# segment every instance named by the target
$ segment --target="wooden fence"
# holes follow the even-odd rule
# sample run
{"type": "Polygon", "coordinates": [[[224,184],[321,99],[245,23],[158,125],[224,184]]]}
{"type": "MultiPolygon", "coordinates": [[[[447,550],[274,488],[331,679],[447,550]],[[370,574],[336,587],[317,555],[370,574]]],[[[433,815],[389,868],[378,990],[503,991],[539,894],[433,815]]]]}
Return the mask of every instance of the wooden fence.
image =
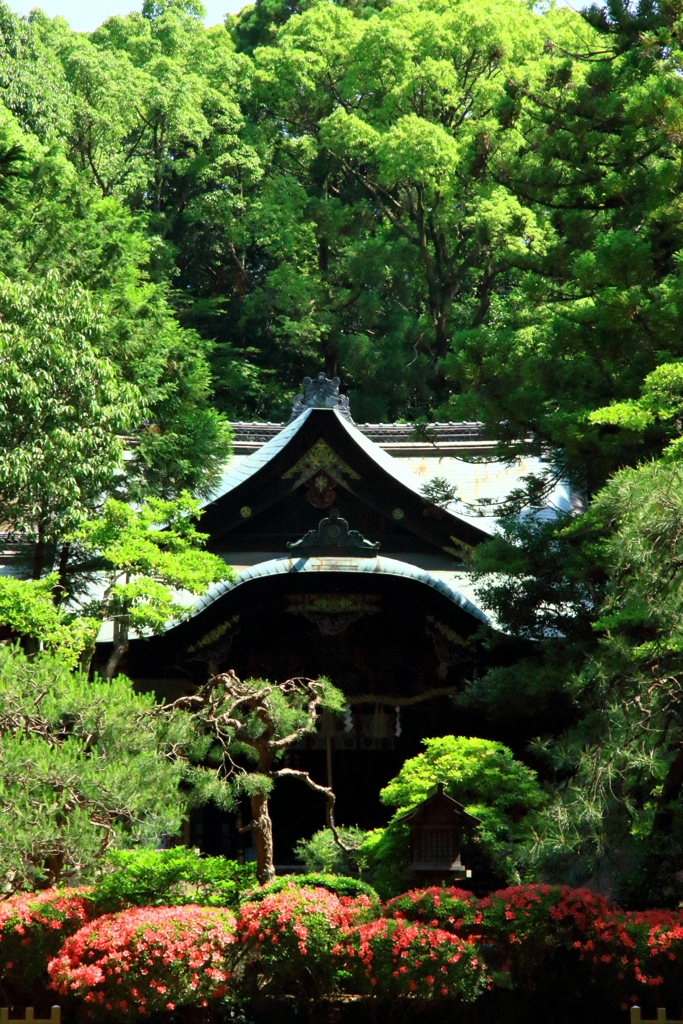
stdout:
{"type": "Polygon", "coordinates": [[[61,1010],[59,1006],[52,1006],[49,1019],[34,1018],[34,1007],[26,1007],[24,1018],[9,1018],[9,1009],[6,1007],[0,1007],[0,1024],[15,1024],[16,1021],[19,1024],[61,1024],[61,1010]]]}
{"type": "Polygon", "coordinates": [[[630,1013],[630,1024],[683,1024],[683,1021],[679,1021],[669,1020],[666,1015],[666,1009],[661,1007],[657,1009],[657,1019],[652,1021],[643,1020],[641,1016],[641,1008],[638,1006],[632,1006],[630,1013]]]}

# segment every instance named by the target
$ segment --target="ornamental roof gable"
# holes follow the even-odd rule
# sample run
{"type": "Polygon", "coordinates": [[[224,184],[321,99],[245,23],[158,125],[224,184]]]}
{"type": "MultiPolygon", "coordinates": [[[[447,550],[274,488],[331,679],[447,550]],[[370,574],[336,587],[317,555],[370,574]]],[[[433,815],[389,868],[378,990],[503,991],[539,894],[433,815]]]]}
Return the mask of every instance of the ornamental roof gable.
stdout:
{"type": "Polygon", "coordinates": [[[296,397],[291,421],[264,445],[227,471],[219,487],[206,505],[201,527],[210,535],[209,547],[215,551],[251,549],[286,554],[289,546],[317,528],[334,507],[352,531],[358,530],[381,548],[383,553],[411,550],[410,535],[426,550],[446,553],[448,557],[461,561],[463,553],[488,537],[475,516],[459,515],[432,502],[423,494],[419,478],[360,431],[351,420],[347,402],[340,403],[336,378],[327,389],[317,377],[317,387],[296,397]]]}

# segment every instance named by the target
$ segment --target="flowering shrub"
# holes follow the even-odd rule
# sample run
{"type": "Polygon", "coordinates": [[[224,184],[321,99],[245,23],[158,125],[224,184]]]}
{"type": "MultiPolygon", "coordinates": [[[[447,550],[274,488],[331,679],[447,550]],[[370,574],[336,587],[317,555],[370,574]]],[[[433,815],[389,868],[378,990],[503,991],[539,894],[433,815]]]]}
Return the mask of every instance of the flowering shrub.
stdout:
{"type": "Polygon", "coordinates": [[[384,910],[385,917],[415,921],[457,933],[470,933],[481,923],[482,915],[478,907],[476,898],[472,893],[455,887],[445,888],[434,886],[426,889],[414,889],[388,901],[384,910]]]}
{"type": "Polygon", "coordinates": [[[615,951],[629,960],[625,948],[631,942],[623,929],[623,916],[609,900],[590,891],[566,886],[540,884],[512,887],[494,893],[479,902],[482,919],[481,929],[485,948],[492,963],[498,969],[509,970],[515,987],[526,992],[545,990],[552,996],[560,985],[567,993],[597,984],[606,997],[618,980],[615,951]]]}
{"type": "Polygon", "coordinates": [[[652,910],[653,911],[625,913],[614,926],[613,933],[602,935],[602,947],[590,952],[592,956],[604,956],[606,951],[614,961],[626,1000],[631,1002],[640,1001],[646,990],[663,991],[665,1000],[672,1004],[683,1002],[683,915],[682,911],[652,910]]]}
{"type": "Polygon", "coordinates": [[[373,904],[368,896],[340,897],[322,888],[301,888],[291,884],[281,891],[267,896],[260,901],[243,904],[237,924],[243,987],[249,993],[260,990],[270,993],[287,993],[318,997],[335,989],[335,964],[332,957],[332,948],[338,944],[340,933],[373,916],[373,904]]]}
{"type": "Polygon", "coordinates": [[[136,908],[103,917],[82,928],[66,941],[58,956],[50,962],[48,968],[53,987],[62,995],[75,994],[89,1004],[92,1017],[95,1010],[108,1019],[113,1015],[126,1019],[133,1010],[141,1014],[158,1010],[169,1010],[188,1005],[207,1006],[210,1000],[223,996],[228,991],[230,947],[235,943],[235,917],[226,910],[189,905],[184,907],[136,908]]]}
{"type": "Polygon", "coordinates": [[[488,983],[486,968],[475,946],[447,931],[401,920],[379,919],[352,929],[344,936],[333,952],[345,969],[348,979],[346,988],[354,992],[369,992],[389,998],[408,995],[423,998],[459,998],[464,1001],[474,1001],[488,983]]]}
{"type": "Polygon", "coordinates": [[[46,971],[48,960],[56,955],[66,937],[76,932],[88,919],[88,904],[85,897],[89,889],[73,889],[61,890],[51,889],[36,893],[20,893],[0,903],[0,973],[3,995],[8,1001],[21,1003],[35,996],[36,992],[49,982],[46,971]]]}

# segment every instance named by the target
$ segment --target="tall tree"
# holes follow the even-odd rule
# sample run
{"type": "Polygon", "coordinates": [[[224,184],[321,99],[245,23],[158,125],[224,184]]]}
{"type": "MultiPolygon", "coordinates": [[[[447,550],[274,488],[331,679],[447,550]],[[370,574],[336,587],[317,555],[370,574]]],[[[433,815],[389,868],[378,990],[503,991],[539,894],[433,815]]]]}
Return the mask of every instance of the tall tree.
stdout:
{"type": "Polygon", "coordinates": [[[136,388],[121,381],[113,364],[98,353],[93,342],[102,323],[86,292],[78,286],[64,287],[54,274],[36,285],[14,285],[0,278],[0,506],[2,518],[15,534],[35,541],[31,569],[33,579],[39,579],[49,561],[47,549],[62,540],[83,515],[100,503],[102,493],[114,486],[115,478],[123,463],[123,435],[134,429],[143,413],[142,397],[136,388]]]}
{"type": "MultiPolygon", "coordinates": [[[[446,356],[455,326],[476,326],[487,317],[492,298],[510,271],[545,251],[544,219],[522,203],[495,179],[495,162],[517,139],[514,112],[507,101],[507,85],[542,58],[546,36],[570,37],[562,19],[540,17],[515,2],[429,7],[416,1],[407,5],[391,6],[364,20],[345,8],[322,3],[285,22],[274,45],[256,50],[255,97],[266,114],[275,171],[281,178],[282,216],[297,215],[300,276],[297,285],[270,300],[272,324],[280,332],[304,332],[325,359],[328,371],[345,364],[359,380],[386,377],[385,394],[397,386],[400,400],[426,412],[445,388],[438,361],[446,356]]],[[[288,281],[289,260],[284,252],[267,281],[288,281]]]]}
{"type": "Polygon", "coordinates": [[[508,86],[508,103],[518,111],[519,142],[498,160],[497,177],[525,205],[546,210],[552,234],[547,248],[517,282],[504,318],[489,319],[477,330],[457,334],[444,370],[462,394],[448,406],[448,417],[483,418],[497,437],[535,436],[539,448],[550,445],[558,462],[584,492],[594,493],[617,467],[660,452],[667,435],[655,424],[642,435],[591,425],[587,414],[609,402],[635,398],[645,376],[661,363],[680,358],[683,348],[680,318],[681,271],[678,254],[683,243],[680,193],[683,189],[678,143],[683,105],[680,46],[676,31],[676,5],[612,3],[587,15],[599,32],[586,25],[584,52],[551,44],[541,75],[508,86]]]}

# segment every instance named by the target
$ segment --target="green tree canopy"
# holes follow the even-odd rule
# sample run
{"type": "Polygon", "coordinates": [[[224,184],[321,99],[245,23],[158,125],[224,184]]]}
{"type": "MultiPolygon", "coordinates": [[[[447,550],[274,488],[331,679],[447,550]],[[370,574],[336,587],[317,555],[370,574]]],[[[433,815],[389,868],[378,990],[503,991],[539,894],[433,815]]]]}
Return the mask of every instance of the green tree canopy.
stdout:
{"type": "Polygon", "coordinates": [[[468,851],[489,864],[495,876],[511,882],[520,878],[520,871],[527,860],[539,811],[547,801],[534,771],[516,759],[508,748],[499,742],[467,737],[446,736],[423,740],[424,752],[406,761],[398,774],[380,793],[381,802],[397,808],[388,827],[371,832],[360,849],[360,856],[367,858],[371,880],[382,896],[402,891],[402,876],[410,861],[409,827],[397,819],[430,795],[437,783],[444,782],[446,792],[481,822],[466,845],[465,857],[468,851]]]}
{"type": "Polygon", "coordinates": [[[197,501],[186,493],[173,502],[153,499],[136,509],[124,502],[108,499],[96,517],[83,520],[71,536],[74,550],[69,552],[62,567],[63,576],[74,597],[84,600],[83,610],[87,616],[113,622],[113,647],[103,671],[105,678],[112,678],[128,647],[131,629],[139,635],[160,634],[172,619],[182,619],[191,614],[193,607],[179,600],[179,590],[195,594],[205,593],[210,584],[232,578],[235,572],[220,558],[202,549],[207,536],[196,531],[195,523],[200,513],[197,501]],[[94,581],[103,588],[102,597],[93,597],[90,585],[94,581]]]}
{"type": "Polygon", "coordinates": [[[123,460],[123,434],[131,431],[144,413],[139,389],[120,380],[114,365],[95,350],[101,320],[88,295],[78,284],[66,289],[55,275],[35,284],[12,284],[6,279],[0,279],[0,513],[14,532],[36,538],[32,577],[40,578],[46,558],[45,545],[57,543],[112,485],[123,460]]]}
{"type": "Polygon", "coordinates": [[[84,674],[72,672],[65,661],[43,653],[29,659],[17,648],[0,647],[0,805],[5,823],[0,840],[1,883],[4,891],[86,881],[97,872],[109,847],[158,842],[162,836],[178,832],[187,800],[179,788],[183,775],[183,761],[169,756],[188,731],[181,716],[160,718],[152,713],[154,696],[134,694],[130,681],[121,676],[107,683],[89,681],[84,674]]]}

